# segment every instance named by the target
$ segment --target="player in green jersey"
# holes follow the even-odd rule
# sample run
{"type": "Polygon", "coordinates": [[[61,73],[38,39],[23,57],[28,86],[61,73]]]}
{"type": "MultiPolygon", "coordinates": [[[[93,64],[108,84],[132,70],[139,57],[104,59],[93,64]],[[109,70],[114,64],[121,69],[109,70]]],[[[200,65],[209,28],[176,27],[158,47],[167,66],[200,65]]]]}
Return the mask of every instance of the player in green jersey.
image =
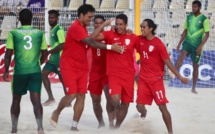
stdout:
{"type": "MultiPolygon", "coordinates": [[[[62,82],[62,79],[60,73],[59,66],[59,62],[61,53],[64,46],[65,38],[65,32],[61,26],[60,27],[58,23],[59,17],[59,12],[56,10],[51,10],[48,12],[49,16],[49,24],[51,27],[50,38],[50,42],[51,50],[47,52],[51,55],[49,60],[44,67],[42,72],[43,76],[43,83],[48,95],[48,100],[43,103],[44,106],[46,106],[54,103],[55,101],[55,100],[52,93],[51,88],[50,82],[48,77],[51,72],[57,73],[61,82],[62,82]]],[[[66,91],[63,85],[64,92],[66,95],[66,91]]],[[[70,104],[69,104],[70,106],[72,105],[70,104]]]]}
{"type": "Polygon", "coordinates": [[[193,78],[192,93],[193,93],[197,94],[196,87],[198,76],[199,70],[198,72],[199,64],[200,60],[202,55],[203,47],[209,36],[210,26],[209,21],[206,16],[205,16],[200,12],[201,6],[201,2],[196,0],[197,1],[193,1],[192,6],[192,13],[189,15],[188,16],[184,26],[185,30],[184,30],[181,38],[176,49],[178,52],[182,44],[182,49],[180,55],[177,60],[175,65],[178,70],[182,64],[183,61],[186,56],[191,55],[191,57],[193,64],[193,78]]]}
{"type": "Polygon", "coordinates": [[[13,97],[12,101],[11,110],[12,129],[11,133],[17,133],[17,128],[20,111],[20,103],[22,96],[26,94],[29,90],[31,100],[33,107],[36,120],[38,127],[38,134],[44,134],[43,129],[42,121],[43,115],[43,109],[41,103],[41,97],[40,99],[41,91],[42,77],[40,65],[46,60],[47,56],[47,46],[44,33],[41,31],[32,27],[31,28],[32,16],[32,12],[28,9],[23,9],[19,14],[19,19],[22,26],[9,32],[6,45],[5,62],[5,71],[3,77],[5,81],[9,81],[7,79],[9,74],[8,69],[10,65],[12,53],[14,52],[14,71],[12,83],[12,91],[13,97]]]}

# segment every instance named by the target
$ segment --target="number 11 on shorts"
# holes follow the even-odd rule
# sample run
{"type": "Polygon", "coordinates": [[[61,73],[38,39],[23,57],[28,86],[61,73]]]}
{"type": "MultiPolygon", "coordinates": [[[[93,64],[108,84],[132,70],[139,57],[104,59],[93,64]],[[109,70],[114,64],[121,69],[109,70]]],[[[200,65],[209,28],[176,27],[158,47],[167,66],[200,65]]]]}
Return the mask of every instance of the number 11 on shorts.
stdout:
{"type": "Polygon", "coordinates": [[[158,90],[160,91],[156,91],[156,94],[159,100],[164,98],[163,95],[162,90],[158,90]]]}

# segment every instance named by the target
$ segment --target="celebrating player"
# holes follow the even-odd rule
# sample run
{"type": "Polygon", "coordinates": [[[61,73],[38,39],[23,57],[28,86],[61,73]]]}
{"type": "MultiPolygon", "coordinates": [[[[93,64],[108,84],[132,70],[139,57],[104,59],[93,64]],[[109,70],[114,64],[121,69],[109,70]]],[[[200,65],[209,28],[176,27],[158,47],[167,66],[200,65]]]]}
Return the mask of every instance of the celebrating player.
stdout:
{"type": "Polygon", "coordinates": [[[43,115],[43,110],[40,99],[41,91],[42,77],[40,65],[46,60],[47,54],[47,45],[45,40],[45,36],[43,32],[30,26],[32,21],[32,12],[27,9],[22,9],[19,14],[19,19],[22,26],[18,28],[11,31],[8,36],[6,45],[5,64],[5,71],[3,77],[6,82],[9,74],[8,70],[11,60],[12,53],[14,52],[14,62],[15,62],[13,78],[12,83],[12,90],[13,98],[11,107],[12,129],[11,133],[17,133],[17,128],[20,111],[20,102],[23,95],[29,91],[31,100],[33,107],[36,120],[38,127],[38,134],[44,134],[43,129],[42,121],[43,115]]]}
{"type": "MultiPolygon", "coordinates": [[[[61,112],[68,104],[70,102],[75,99],[76,99],[76,101],[74,107],[74,112],[73,121],[71,129],[73,131],[78,131],[77,126],[83,111],[84,106],[85,94],[87,91],[88,64],[87,59],[87,53],[88,45],[98,48],[102,49],[106,49],[115,51],[119,53],[123,53],[124,49],[124,48],[119,46],[115,43],[114,45],[109,45],[103,44],[94,40],[88,36],[88,32],[87,31],[86,26],[89,26],[92,19],[94,15],[95,10],[93,6],[88,4],[82,4],[78,9],[78,19],[73,23],[69,29],[66,39],[65,44],[62,55],[60,61],[60,68],[62,76],[63,82],[67,91],[67,95],[62,98],[57,108],[53,113],[51,117],[51,123],[53,126],[57,126],[58,118],[61,112]]],[[[105,24],[109,25],[109,23],[105,24]]]]}
{"type": "MultiPolygon", "coordinates": [[[[116,16],[115,28],[117,29],[114,31],[106,31],[101,33],[101,32],[105,25],[105,23],[103,24],[94,31],[91,36],[92,37],[98,40],[104,40],[111,44],[115,43],[119,43],[121,47],[122,46],[126,46],[126,50],[127,51],[122,54],[115,53],[110,51],[107,52],[107,71],[108,79],[109,93],[111,97],[111,102],[115,109],[118,109],[118,111],[115,124],[113,123],[113,119],[112,117],[112,122],[110,125],[115,128],[119,128],[121,124],[125,118],[127,114],[130,102],[133,102],[134,92],[134,79],[135,73],[134,64],[134,60],[133,56],[135,48],[139,45],[139,40],[137,36],[133,34],[127,34],[127,29],[126,31],[127,23],[127,16],[123,14],[120,14],[116,16]]],[[[112,111],[112,114],[114,114],[114,111],[112,111]]]]}
{"type": "Polygon", "coordinates": [[[181,76],[173,66],[171,62],[165,46],[158,37],[155,36],[155,31],[157,27],[152,20],[148,19],[146,19],[142,22],[141,26],[142,36],[140,36],[140,42],[139,51],[140,55],[141,67],[138,82],[137,101],[136,99],[137,105],[137,110],[141,113],[141,117],[145,117],[146,116],[146,112],[145,105],[151,105],[153,100],[155,101],[159,108],[162,114],[165,123],[168,130],[169,134],[173,133],[172,127],[171,116],[168,110],[167,111],[166,103],[168,103],[168,101],[166,97],[165,92],[163,80],[164,70],[164,65],[166,64],[171,71],[180,79],[182,83],[187,84],[189,80],[181,76]]]}

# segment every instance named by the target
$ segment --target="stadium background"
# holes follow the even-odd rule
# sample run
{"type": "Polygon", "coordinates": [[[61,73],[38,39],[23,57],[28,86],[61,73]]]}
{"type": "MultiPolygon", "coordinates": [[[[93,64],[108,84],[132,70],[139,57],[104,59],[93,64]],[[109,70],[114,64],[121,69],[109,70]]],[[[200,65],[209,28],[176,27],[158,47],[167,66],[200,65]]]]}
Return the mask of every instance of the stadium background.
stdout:
{"type": "MultiPolygon", "coordinates": [[[[106,19],[113,18],[118,14],[123,13],[128,16],[128,28],[133,30],[136,34],[140,34],[140,30],[139,26],[141,21],[146,18],[150,18],[154,20],[158,24],[158,28],[156,32],[158,37],[160,37],[166,46],[174,64],[176,60],[178,55],[175,49],[183,31],[183,25],[187,15],[192,11],[192,4],[193,0],[126,0],[102,0],[100,3],[100,0],[86,0],[86,3],[92,4],[96,9],[96,14],[104,15],[106,19]]],[[[204,47],[205,52],[200,65],[200,74],[198,82],[197,87],[208,87],[212,88],[215,87],[215,54],[213,45],[215,41],[215,32],[214,28],[215,20],[215,0],[202,0],[202,8],[201,12],[209,18],[211,26],[210,36],[204,47]]],[[[47,38],[47,43],[49,43],[49,36],[50,28],[48,22],[48,10],[53,9],[58,9],[60,14],[59,24],[64,27],[66,33],[69,27],[77,17],[77,8],[84,2],[81,0],[71,0],[67,8],[63,7],[63,0],[45,0],[45,8],[41,8],[35,9],[41,13],[34,17],[32,22],[33,26],[45,32],[47,38]]],[[[20,26],[20,24],[18,21],[18,12],[24,7],[9,7],[12,13],[6,14],[1,9],[0,22],[0,43],[1,41],[0,50],[0,76],[2,76],[4,67],[4,63],[5,41],[6,41],[8,32],[13,29],[20,26]]],[[[181,74],[191,79],[192,69],[190,58],[187,58],[184,62],[180,71],[181,74]]],[[[180,87],[184,87],[177,79],[171,79],[168,74],[168,69],[166,69],[166,73],[164,78],[169,86],[180,87]]],[[[58,78],[54,73],[50,77],[53,82],[58,82],[58,78]]],[[[93,21],[88,28],[89,35],[93,30],[93,21]]],[[[10,68],[11,75],[12,73],[13,64],[10,68]]],[[[193,84],[190,83],[189,85],[185,87],[189,87],[193,84]]],[[[105,28],[109,29],[110,27],[105,28]]],[[[1,77],[0,81],[2,81],[1,77]]],[[[89,58],[90,60],[90,53],[89,58]]]]}

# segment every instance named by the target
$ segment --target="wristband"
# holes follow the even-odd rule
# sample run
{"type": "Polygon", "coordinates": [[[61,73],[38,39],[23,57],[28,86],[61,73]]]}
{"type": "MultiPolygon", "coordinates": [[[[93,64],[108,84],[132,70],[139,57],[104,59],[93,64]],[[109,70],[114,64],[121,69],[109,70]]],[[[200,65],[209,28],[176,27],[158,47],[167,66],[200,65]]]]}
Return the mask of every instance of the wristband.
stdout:
{"type": "Polygon", "coordinates": [[[112,46],[112,45],[107,44],[106,47],[107,50],[111,50],[112,46]]]}

